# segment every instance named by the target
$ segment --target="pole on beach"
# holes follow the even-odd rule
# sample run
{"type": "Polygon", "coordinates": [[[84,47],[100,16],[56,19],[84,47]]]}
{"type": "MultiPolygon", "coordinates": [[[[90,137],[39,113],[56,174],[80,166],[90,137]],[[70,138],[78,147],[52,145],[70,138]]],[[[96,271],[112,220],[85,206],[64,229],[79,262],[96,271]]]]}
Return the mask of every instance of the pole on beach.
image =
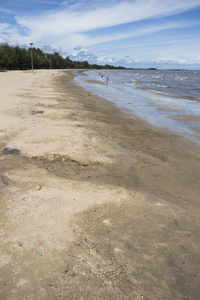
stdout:
{"type": "Polygon", "coordinates": [[[33,72],[33,51],[32,47],[33,43],[29,43],[31,46],[31,68],[33,72]]]}

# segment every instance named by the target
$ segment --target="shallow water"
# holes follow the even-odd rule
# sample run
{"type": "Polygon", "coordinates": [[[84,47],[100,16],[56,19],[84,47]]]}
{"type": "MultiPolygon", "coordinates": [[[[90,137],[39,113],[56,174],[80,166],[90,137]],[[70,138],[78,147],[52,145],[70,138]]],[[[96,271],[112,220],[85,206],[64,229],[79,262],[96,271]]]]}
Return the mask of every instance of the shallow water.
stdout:
{"type": "Polygon", "coordinates": [[[127,109],[132,113],[141,117],[153,125],[164,127],[179,132],[189,139],[200,144],[200,71],[183,71],[139,70],[92,70],[90,71],[74,71],[78,76],[74,79],[77,83],[94,94],[103,97],[108,100],[113,102],[119,106],[127,109]]]}

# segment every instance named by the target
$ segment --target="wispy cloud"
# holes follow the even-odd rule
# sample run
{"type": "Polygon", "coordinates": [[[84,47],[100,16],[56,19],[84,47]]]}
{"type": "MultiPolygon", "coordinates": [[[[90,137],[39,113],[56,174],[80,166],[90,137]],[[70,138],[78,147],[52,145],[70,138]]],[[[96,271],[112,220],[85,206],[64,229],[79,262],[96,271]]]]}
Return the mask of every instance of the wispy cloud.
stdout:
{"type": "MultiPolygon", "coordinates": [[[[119,41],[119,48],[127,48],[125,41],[129,40],[129,45],[139,43],[144,45],[144,37],[155,37],[155,34],[164,33],[170,44],[169,33],[180,30],[181,31],[200,25],[191,19],[186,21],[177,19],[172,17],[200,8],[200,0],[170,0],[166,1],[160,0],[128,0],[124,1],[118,0],[104,0],[100,1],[96,0],[70,0],[66,1],[54,0],[32,0],[38,9],[33,9],[32,14],[26,10],[19,13],[15,16],[15,28],[4,28],[7,32],[7,36],[14,42],[18,43],[32,41],[35,45],[40,46],[45,44],[55,48],[62,48],[63,51],[74,52],[74,48],[80,45],[85,48],[87,47],[97,49],[97,45],[102,47],[109,43],[112,49],[112,42],[119,41]],[[41,10],[39,7],[40,3],[43,5],[41,10]]],[[[121,55],[111,51],[107,60],[113,59],[112,55],[121,55]]],[[[27,1],[11,0],[16,3],[18,1],[22,6],[26,5],[27,1]]],[[[101,61],[104,56],[96,52],[92,58],[99,56],[101,61]]],[[[85,57],[87,52],[82,52],[82,56],[85,57]]],[[[5,5],[5,12],[10,12],[5,5]]],[[[128,53],[123,56],[130,56],[128,53]]],[[[32,2],[28,0],[28,4],[32,2]]],[[[163,57],[166,56],[164,52],[163,57]]]]}
{"type": "Polygon", "coordinates": [[[101,43],[109,42],[119,40],[127,39],[140,36],[147,35],[158,32],[165,31],[165,30],[180,29],[187,28],[194,25],[194,24],[190,23],[190,24],[183,22],[159,22],[161,23],[154,25],[156,24],[146,26],[142,26],[142,24],[140,28],[135,28],[133,27],[128,30],[126,30],[126,32],[117,33],[115,32],[111,34],[103,34],[98,37],[96,37],[84,36],[85,40],[85,46],[93,45],[101,43]]]}
{"type": "Polygon", "coordinates": [[[13,14],[15,13],[11,10],[2,8],[1,6],[0,8],[0,12],[6,13],[9,14],[13,14]]]}
{"type": "Polygon", "coordinates": [[[169,1],[153,0],[138,0],[134,1],[125,1],[117,3],[110,3],[105,7],[88,8],[88,10],[79,10],[84,1],[71,6],[68,5],[65,9],[47,12],[36,16],[17,16],[16,19],[17,23],[23,28],[27,28],[29,32],[30,38],[36,42],[41,43],[43,39],[48,39],[52,43],[54,40],[56,44],[59,39],[63,44],[67,44],[69,48],[72,48],[78,44],[84,45],[84,46],[102,42],[130,37],[149,32],[153,32],[163,30],[178,26],[178,24],[159,25],[153,28],[136,30],[138,32],[130,33],[126,32],[109,36],[103,36],[96,38],[90,33],[93,30],[116,26],[122,24],[131,23],[147,19],[162,17],[182,12],[200,5],[199,0],[192,0],[188,1],[184,0],[180,1],[168,0],[169,1]]]}
{"type": "Polygon", "coordinates": [[[77,6],[59,11],[48,12],[38,16],[25,16],[23,17],[19,16],[16,18],[19,24],[28,28],[32,31],[38,30],[39,27],[44,33],[52,31],[60,33],[58,34],[69,33],[84,32],[96,29],[109,27],[132,22],[140,21],[146,19],[162,17],[179,13],[189,10],[200,5],[199,0],[192,0],[188,1],[186,0],[178,1],[170,0],[166,1],[156,0],[136,0],[135,2],[129,1],[122,2],[103,8],[90,9],[87,11],[80,11],[77,6]]]}

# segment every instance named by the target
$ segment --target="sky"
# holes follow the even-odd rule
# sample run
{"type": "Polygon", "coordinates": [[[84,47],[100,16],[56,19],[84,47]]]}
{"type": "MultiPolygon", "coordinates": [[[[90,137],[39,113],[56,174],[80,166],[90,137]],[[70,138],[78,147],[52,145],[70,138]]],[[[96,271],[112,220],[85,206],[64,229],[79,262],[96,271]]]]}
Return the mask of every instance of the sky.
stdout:
{"type": "Polygon", "coordinates": [[[31,41],[33,46],[49,53],[58,52],[64,57],[68,56],[73,60],[86,60],[90,63],[106,65],[105,64],[135,68],[149,68],[153,67],[161,69],[200,69],[200,0],[83,0],[0,0],[0,43],[5,42],[13,46],[17,45],[27,47],[31,41]]]}

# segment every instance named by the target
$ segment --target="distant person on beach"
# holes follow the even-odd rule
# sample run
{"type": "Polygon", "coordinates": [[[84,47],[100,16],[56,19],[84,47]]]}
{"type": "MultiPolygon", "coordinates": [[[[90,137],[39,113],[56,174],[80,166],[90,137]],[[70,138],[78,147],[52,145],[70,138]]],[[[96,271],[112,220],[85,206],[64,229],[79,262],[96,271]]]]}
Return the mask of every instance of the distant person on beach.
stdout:
{"type": "Polygon", "coordinates": [[[108,79],[109,81],[108,76],[106,80],[106,81],[108,85],[108,79]]]}

